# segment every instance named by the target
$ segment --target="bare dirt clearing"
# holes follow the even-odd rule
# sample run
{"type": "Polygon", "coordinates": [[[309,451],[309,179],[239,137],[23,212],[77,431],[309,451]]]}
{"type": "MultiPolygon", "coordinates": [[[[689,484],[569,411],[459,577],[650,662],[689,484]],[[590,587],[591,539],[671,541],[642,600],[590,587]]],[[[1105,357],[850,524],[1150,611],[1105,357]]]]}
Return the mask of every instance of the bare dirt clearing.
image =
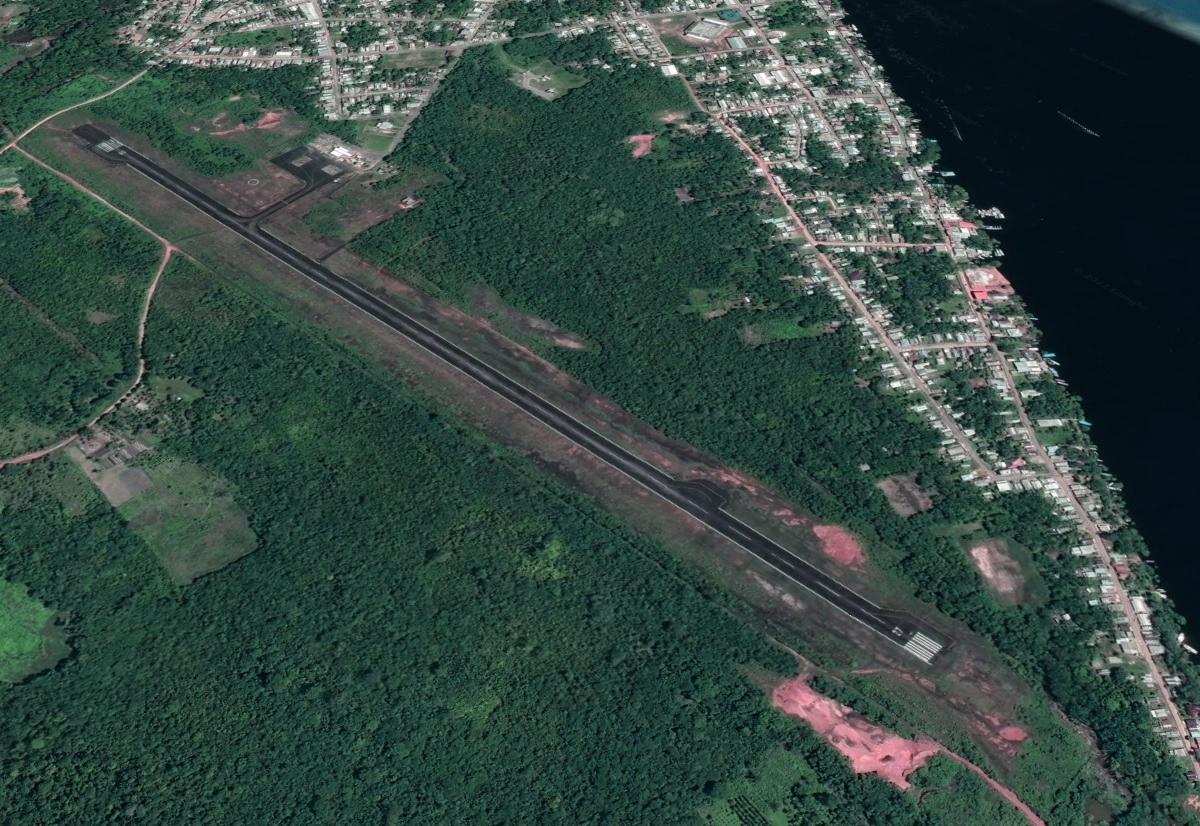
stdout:
{"type": "Polygon", "coordinates": [[[853,771],[859,774],[872,773],[901,789],[909,789],[908,776],[923,766],[932,757],[941,751],[941,747],[929,740],[914,741],[905,739],[872,723],[849,708],[820,694],[808,686],[804,676],[779,684],[772,693],[772,703],[780,711],[803,720],[819,735],[850,761],[853,771]]]}
{"type": "Polygon", "coordinates": [[[906,518],[929,510],[933,507],[934,501],[922,487],[916,482],[915,478],[909,475],[894,475],[879,481],[876,485],[884,494],[893,510],[899,515],[906,518]]]}
{"type": "Polygon", "coordinates": [[[18,212],[25,212],[31,202],[24,190],[20,185],[14,185],[12,186],[0,186],[0,200],[7,200],[6,206],[18,212]]]}
{"type": "Polygon", "coordinates": [[[653,148],[653,143],[656,136],[653,134],[638,134],[630,136],[627,140],[633,147],[631,155],[635,158],[640,158],[650,154],[653,148]]]}
{"type": "Polygon", "coordinates": [[[969,552],[972,561],[992,592],[1002,601],[1011,604],[1016,604],[1021,602],[1025,592],[1025,577],[1020,564],[1007,551],[1007,546],[1004,540],[994,539],[972,545],[969,552]]]}

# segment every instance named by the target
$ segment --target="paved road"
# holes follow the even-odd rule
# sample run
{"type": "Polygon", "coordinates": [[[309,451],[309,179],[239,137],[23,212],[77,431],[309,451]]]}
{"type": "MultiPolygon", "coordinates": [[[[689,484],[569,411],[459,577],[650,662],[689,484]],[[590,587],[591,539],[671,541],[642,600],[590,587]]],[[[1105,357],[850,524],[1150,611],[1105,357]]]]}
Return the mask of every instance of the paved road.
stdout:
{"type": "Polygon", "coordinates": [[[92,149],[112,162],[123,163],[157,183],[294,270],[467,375],[668,502],[682,510],[846,614],[928,664],[949,641],[907,613],[882,608],[726,512],[728,494],[718,486],[704,481],[679,481],[588,427],[551,403],[355,283],[335,273],[259,228],[257,219],[239,216],[197,189],[95,127],[83,125],[75,132],[93,144],[92,149]]]}

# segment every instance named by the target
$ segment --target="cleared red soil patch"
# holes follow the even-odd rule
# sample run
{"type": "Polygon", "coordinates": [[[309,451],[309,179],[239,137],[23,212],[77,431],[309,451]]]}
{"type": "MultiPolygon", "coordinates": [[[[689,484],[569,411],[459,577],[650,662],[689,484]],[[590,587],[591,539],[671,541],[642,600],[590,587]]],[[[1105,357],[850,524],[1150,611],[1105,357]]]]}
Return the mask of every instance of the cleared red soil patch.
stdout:
{"type": "Polygon", "coordinates": [[[778,685],[772,693],[772,704],[786,714],[802,719],[819,735],[850,761],[853,771],[858,774],[873,773],[901,789],[909,789],[908,776],[925,765],[942,748],[930,740],[914,741],[905,739],[870,722],[849,708],[814,691],[802,676],[778,685]]]}
{"type": "Polygon", "coordinates": [[[1014,603],[1019,602],[1024,590],[1025,580],[1019,563],[1005,552],[1003,542],[999,540],[990,540],[970,547],[969,554],[976,568],[991,590],[1004,601],[1014,603]]]}
{"type": "Polygon", "coordinates": [[[818,525],[813,528],[814,533],[820,541],[822,550],[827,557],[840,564],[860,571],[865,569],[866,555],[859,540],[849,531],[842,526],[834,525],[818,525]]]}
{"type": "Polygon", "coordinates": [[[843,526],[832,524],[813,524],[811,519],[786,507],[779,507],[771,509],[771,515],[779,520],[783,525],[793,528],[810,526],[825,556],[838,564],[860,573],[866,572],[867,556],[861,543],[855,535],[843,526]]]}
{"type": "MultiPolygon", "coordinates": [[[[910,788],[908,777],[923,766],[935,755],[942,754],[966,768],[986,783],[994,792],[1011,805],[1033,826],[1045,826],[1044,821],[1011,790],[992,778],[973,763],[929,739],[909,740],[874,724],[853,710],[817,692],[808,686],[804,675],[777,685],[772,694],[772,705],[786,714],[802,719],[821,737],[849,760],[855,774],[873,773],[904,791],[910,788]]],[[[1011,726],[1013,738],[1019,733],[1024,740],[1025,731],[1011,726]]]]}
{"type": "Polygon", "coordinates": [[[1020,727],[1016,726],[1006,726],[999,731],[1001,738],[1009,742],[1018,743],[1024,742],[1028,737],[1028,733],[1020,727]]]}
{"type": "Polygon", "coordinates": [[[271,130],[277,128],[283,121],[283,113],[280,111],[266,111],[253,125],[239,124],[233,128],[216,131],[210,131],[208,135],[219,137],[237,133],[250,129],[271,130]]]}
{"type": "Polygon", "coordinates": [[[652,151],[655,135],[651,134],[640,134],[631,136],[626,140],[633,145],[632,156],[635,158],[640,158],[646,156],[652,151]]]}

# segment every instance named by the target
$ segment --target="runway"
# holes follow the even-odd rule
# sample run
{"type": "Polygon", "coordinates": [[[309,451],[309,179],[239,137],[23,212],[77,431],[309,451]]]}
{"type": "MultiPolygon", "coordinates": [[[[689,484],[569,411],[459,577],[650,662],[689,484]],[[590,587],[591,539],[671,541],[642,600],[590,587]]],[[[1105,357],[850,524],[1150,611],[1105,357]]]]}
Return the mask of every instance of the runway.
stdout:
{"type": "Polygon", "coordinates": [[[701,481],[679,481],[623,448],[499,370],[462,349],[428,327],[352,281],[337,274],[261,229],[258,222],[270,209],[251,217],[239,216],[177,176],[92,125],[78,127],[74,132],[90,143],[93,151],[111,162],[126,165],[177,196],[292,269],[470,377],[558,433],[772,567],[857,622],[884,637],[924,663],[931,663],[950,642],[908,613],[882,608],[730,514],[726,509],[729,495],[715,484],[701,481]]]}

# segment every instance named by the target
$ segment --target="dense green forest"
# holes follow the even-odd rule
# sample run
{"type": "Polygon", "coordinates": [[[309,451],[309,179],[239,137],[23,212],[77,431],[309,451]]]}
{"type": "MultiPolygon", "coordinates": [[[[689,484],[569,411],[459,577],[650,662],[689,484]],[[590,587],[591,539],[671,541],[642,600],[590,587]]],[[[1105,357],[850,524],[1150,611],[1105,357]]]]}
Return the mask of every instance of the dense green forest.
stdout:
{"type": "MultiPolygon", "coordinates": [[[[435,172],[444,182],[423,191],[424,205],[378,226],[355,243],[360,251],[383,264],[419,275],[445,298],[461,301],[469,284],[484,282],[517,307],[581,335],[591,349],[546,351],[549,358],[651,424],[769,481],[824,519],[848,524],[868,539],[873,560],[925,599],[990,638],[1019,670],[1096,730],[1118,779],[1136,789],[1154,789],[1163,801],[1185,790],[1183,774],[1152,734],[1135,684],[1096,677],[1089,667],[1088,637],[1109,623],[1104,611],[1083,602],[1070,558],[1057,555],[1069,539],[1043,497],[1025,493],[987,502],[937,459],[935,433],[911,417],[870,363],[863,363],[852,324],[822,335],[745,347],[739,332],[748,323],[776,319],[837,320],[826,299],[801,297],[783,279],[803,272],[786,247],[771,244],[755,192],[747,188],[746,161],[717,134],[694,135],[658,122],[661,112],[690,108],[683,89],[647,68],[585,69],[590,81],[551,105],[509,84],[503,66],[485,49],[467,53],[392,158],[404,179],[435,172]],[[1031,549],[1051,594],[1045,605],[1004,607],[983,588],[958,539],[969,524],[981,535],[1006,536],[1031,549]],[[924,488],[937,493],[934,510],[906,519],[895,515],[875,486],[875,481],[892,473],[916,473],[924,488]],[[677,310],[696,289],[751,297],[753,310],[734,310],[714,320],[677,310]],[[634,160],[625,138],[641,132],[660,132],[652,155],[634,160]],[[1054,620],[1064,609],[1074,618],[1067,624],[1054,620]]],[[[921,272],[921,302],[937,300],[938,260],[913,257],[901,265],[921,272]]],[[[562,46],[546,39],[547,53],[562,46]]]]}
{"type": "Polygon", "coordinates": [[[0,123],[15,132],[57,109],[101,93],[110,87],[110,82],[132,73],[140,66],[140,59],[115,42],[117,29],[131,18],[142,5],[135,0],[26,0],[29,7],[22,16],[21,25],[33,36],[50,38],[49,48],[16,64],[0,75],[0,123]]]}
{"type": "Polygon", "coordinates": [[[555,24],[583,17],[603,18],[613,13],[618,5],[611,0],[521,0],[521,2],[512,2],[501,5],[496,16],[513,21],[512,33],[518,35],[544,31],[555,24]]]}
{"type": "Polygon", "coordinates": [[[34,446],[48,435],[59,436],[80,424],[131,377],[136,366],[136,325],[146,288],[160,258],[157,243],[129,223],[30,163],[5,159],[30,201],[23,209],[0,208],[0,246],[4,251],[4,266],[0,274],[0,457],[34,446]]]}
{"type": "MultiPolygon", "coordinates": [[[[94,823],[124,817],[156,822],[561,823],[681,823],[748,781],[771,754],[786,753],[792,772],[776,793],[760,800],[798,823],[951,824],[966,797],[905,795],[875,777],[852,775],[845,761],[800,724],[772,711],[748,669],[787,675],[796,663],[736,617],[726,599],[655,546],[513,455],[487,443],[311,328],[304,328],[188,265],[173,268],[151,319],[151,375],[194,390],[118,416],[111,426],[153,430],[156,450],[228,479],[261,542],[256,552],[185,587],[173,584],[152,553],[70,462],[57,459],[0,472],[0,577],[26,585],[32,597],[64,613],[71,655],[54,670],[0,693],[0,819],[6,822],[94,823]]],[[[955,768],[934,764],[917,778],[918,787],[976,794],[982,807],[998,805],[955,768]]]]}

